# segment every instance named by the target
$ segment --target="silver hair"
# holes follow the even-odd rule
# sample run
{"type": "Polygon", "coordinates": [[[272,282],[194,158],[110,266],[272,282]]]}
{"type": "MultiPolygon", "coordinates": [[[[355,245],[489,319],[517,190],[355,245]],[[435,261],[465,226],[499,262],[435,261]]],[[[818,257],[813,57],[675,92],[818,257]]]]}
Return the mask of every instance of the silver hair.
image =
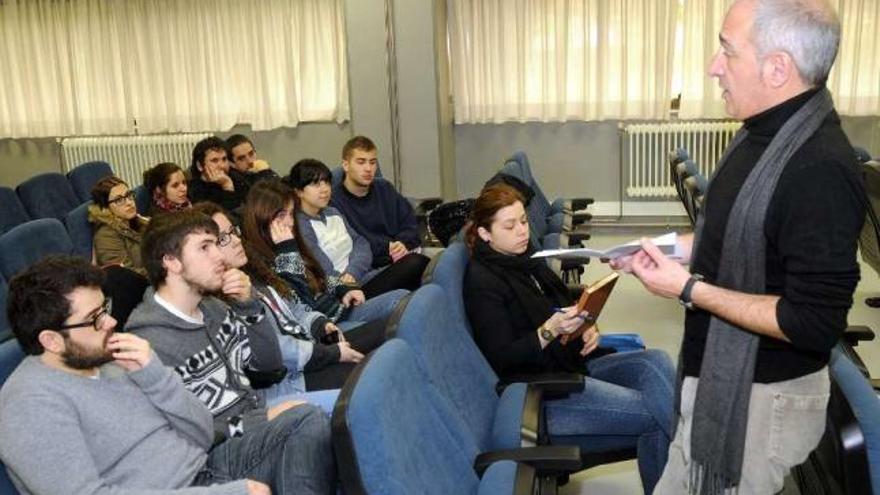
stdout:
{"type": "Polygon", "coordinates": [[[774,51],[784,51],[790,54],[804,82],[811,86],[819,86],[825,83],[837,55],[840,39],[840,22],[833,8],[824,0],[757,0],[752,31],[752,40],[760,58],[774,51]]]}

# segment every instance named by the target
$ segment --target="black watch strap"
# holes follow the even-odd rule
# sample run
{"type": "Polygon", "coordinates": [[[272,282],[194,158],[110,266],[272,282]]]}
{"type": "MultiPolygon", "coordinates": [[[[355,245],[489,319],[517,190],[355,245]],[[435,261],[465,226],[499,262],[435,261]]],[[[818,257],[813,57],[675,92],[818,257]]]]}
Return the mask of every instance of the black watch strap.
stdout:
{"type": "Polygon", "coordinates": [[[691,275],[691,276],[686,283],[679,297],[680,304],[689,310],[693,310],[695,306],[692,300],[691,295],[694,285],[699,281],[705,280],[703,276],[695,273],[691,275]]]}

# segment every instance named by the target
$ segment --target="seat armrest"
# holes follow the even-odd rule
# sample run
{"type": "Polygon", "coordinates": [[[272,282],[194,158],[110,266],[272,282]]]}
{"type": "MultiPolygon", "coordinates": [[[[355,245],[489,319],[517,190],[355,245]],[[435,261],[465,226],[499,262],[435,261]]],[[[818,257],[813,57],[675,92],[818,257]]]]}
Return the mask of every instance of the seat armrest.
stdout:
{"type": "Polygon", "coordinates": [[[544,394],[567,394],[581,392],[584,390],[584,376],[577,373],[568,373],[561,372],[557,373],[547,373],[524,375],[512,375],[503,380],[499,381],[496,388],[500,391],[504,389],[508,384],[515,383],[525,383],[532,387],[537,387],[541,389],[544,394]]]}
{"type": "Polygon", "coordinates": [[[854,325],[846,328],[841,338],[852,346],[857,346],[859,341],[872,341],[876,337],[873,331],[870,327],[863,325],[854,325]]]}
{"type": "Polygon", "coordinates": [[[594,202],[594,198],[570,198],[571,209],[573,212],[585,209],[594,202]]]}
{"type": "Polygon", "coordinates": [[[581,243],[591,238],[591,234],[583,231],[570,231],[560,235],[565,235],[568,239],[568,247],[578,248],[583,247],[581,243]]]}
{"type": "Polygon", "coordinates": [[[592,219],[592,213],[573,213],[571,216],[571,223],[573,227],[576,227],[584,224],[592,219]]]}
{"type": "Polygon", "coordinates": [[[504,460],[509,460],[528,465],[535,469],[535,473],[538,477],[551,476],[563,476],[580,470],[581,462],[580,448],[575,446],[540,446],[517,449],[513,449],[485,452],[478,455],[474,462],[474,469],[480,477],[492,463],[504,460]]]}

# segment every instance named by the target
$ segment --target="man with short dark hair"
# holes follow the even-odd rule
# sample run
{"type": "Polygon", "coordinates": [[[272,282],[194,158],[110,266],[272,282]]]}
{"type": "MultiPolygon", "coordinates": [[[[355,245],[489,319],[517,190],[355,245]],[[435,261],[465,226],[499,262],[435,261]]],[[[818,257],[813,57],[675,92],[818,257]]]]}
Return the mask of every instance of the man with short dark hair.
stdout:
{"type": "Polygon", "coordinates": [[[244,438],[272,427],[276,421],[291,421],[298,425],[298,430],[283,454],[290,464],[284,474],[287,485],[299,493],[331,493],[334,488],[334,467],[330,444],[329,422],[325,414],[311,404],[280,399],[270,408],[254,387],[267,387],[281,380],[286,374],[276,336],[270,322],[265,318],[262,306],[253,296],[249,277],[239,270],[226,268],[218,245],[218,227],[212,219],[197,211],[189,210],[153,217],[142,239],[143,258],[152,287],[145,293],[143,301],[129,317],[126,329],[148,340],[160,358],[182,378],[185,387],[208,406],[215,419],[215,430],[218,434],[244,438]]]}
{"type": "Polygon", "coordinates": [[[414,211],[408,200],[398,193],[390,182],[376,176],[378,168],[377,150],[375,144],[366,136],[355,136],[344,145],[342,153],[342,166],[345,173],[344,180],[333,188],[331,196],[331,205],[341,212],[350,225],[369,242],[372,253],[372,271],[362,279],[363,284],[380,270],[391,270],[396,273],[388,278],[403,282],[390,287],[414,290],[420,286],[422,274],[430,259],[420,253],[420,239],[418,225],[414,211]]]}
{"type": "Polygon", "coordinates": [[[254,184],[260,180],[278,178],[278,174],[274,172],[266,161],[258,158],[256,150],[251,140],[247,136],[240,134],[234,134],[226,139],[227,156],[231,163],[230,175],[237,184],[243,184],[246,191],[254,184]]]}
{"type": "Polygon", "coordinates": [[[8,316],[17,340],[28,355],[0,389],[0,456],[18,490],[24,494],[85,493],[106,494],[270,494],[269,483],[279,493],[286,493],[274,474],[287,469],[288,460],[281,457],[286,441],[257,453],[252,446],[269,441],[271,435],[291,435],[296,425],[254,434],[249,441],[229,440],[212,446],[214,438],[210,411],[181,385],[179,378],[162,365],[146,341],[134,335],[114,332],[116,322],[110,314],[110,301],[101,293],[102,272],[79,257],[49,257],[27,268],[9,283],[8,316]],[[220,484],[202,488],[187,488],[216,482],[220,484]],[[208,473],[223,474],[213,478],[208,473]]]}
{"type": "Polygon", "coordinates": [[[214,135],[198,142],[193,149],[190,169],[189,192],[189,197],[192,203],[203,201],[211,201],[221,205],[228,210],[232,211],[240,207],[244,201],[247,193],[247,188],[245,184],[235,181],[230,174],[230,167],[227,154],[226,143],[214,135]]]}
{"type": "Polygon", "coordinates": [[[778,493],[790,468],[804,461],[824,435],[830,386],[827,362],[847,323],[847,315],[859,277],[857,239],[864,220],[866,200],[852,147],[844,133],[825,83],[839,47],[840,25],[834,10],[823,0],[736,0],[729,9],[720,33],[721,48],[712,61],[708,73],[719,80],[727,113],[744,124],[726,152],[708,190],[694,235],[680,236],[679,244],[690,272],[645,240],[635,256],[613,262],[614,267],[632,271],[652,294],[678,299],[687,308],[681,353],[680,416],[666,469],[656,488],[656,493],[778,493]]]}

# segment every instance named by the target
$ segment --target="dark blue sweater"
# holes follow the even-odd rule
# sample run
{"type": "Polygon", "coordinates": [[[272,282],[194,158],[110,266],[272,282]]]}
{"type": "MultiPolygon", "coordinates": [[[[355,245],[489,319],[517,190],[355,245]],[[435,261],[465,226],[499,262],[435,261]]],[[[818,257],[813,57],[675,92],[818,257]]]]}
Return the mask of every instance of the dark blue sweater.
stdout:
{"type": "Polygon", "coordinates": [[[342,213],[349,225],[353,228],[369,242],[373,257],[372,267],[376,268],[388,265],[392,262],[389,252],[389,242],[400,241],[410,250],[417,248],[420,244],[418,226],[414,211],[408,200],[398,193],[392,184],[382,178],[375,178],[367,194],[363,197],[356,196],[348,191],[342,183],[334,186],[330,203],[342,213]]]}

